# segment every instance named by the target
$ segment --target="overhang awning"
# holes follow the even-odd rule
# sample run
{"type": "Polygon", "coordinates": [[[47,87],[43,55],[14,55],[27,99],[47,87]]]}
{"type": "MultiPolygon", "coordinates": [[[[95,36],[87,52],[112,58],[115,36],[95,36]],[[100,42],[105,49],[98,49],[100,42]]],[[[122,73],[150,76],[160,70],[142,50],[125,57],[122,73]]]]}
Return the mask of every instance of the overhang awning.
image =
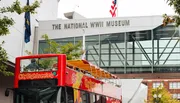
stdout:
{"type": "Polygon", "coordinates": [[[90,74],[91,72],[91,75],[97,78],[108,78],[108,79],[112,78],[116,78],[118,77],[114,75],[109,72],[106,71],[96,66],[85,60],[68,60],[67,63],[68,66],[70,66],[78,68],[81,70],[88,71],[90,74]]]}
{"type": "Polygon", "coordinates": [[[15,63],[11,62],[12,61],[3,62],[5,63],[5,64],[13,68],[15,68],[15,63]]]}

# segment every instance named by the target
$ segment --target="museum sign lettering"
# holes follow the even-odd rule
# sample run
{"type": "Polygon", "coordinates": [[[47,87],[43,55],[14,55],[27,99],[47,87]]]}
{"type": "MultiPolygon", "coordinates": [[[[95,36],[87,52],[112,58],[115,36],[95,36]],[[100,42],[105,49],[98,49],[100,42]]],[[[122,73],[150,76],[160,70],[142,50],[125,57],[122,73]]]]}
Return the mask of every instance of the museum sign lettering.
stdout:
{"type": "Polygon", "coordinates": [[[116,20],[114,21],[103,21],[89,22],[81,22],[71,23],[57,24],[52,24],[52,29],[54,30],[69,29],[77,29],[90,28],[94,28],[109,27],[117,27],[130,26],[130,20],[116,20]]]}

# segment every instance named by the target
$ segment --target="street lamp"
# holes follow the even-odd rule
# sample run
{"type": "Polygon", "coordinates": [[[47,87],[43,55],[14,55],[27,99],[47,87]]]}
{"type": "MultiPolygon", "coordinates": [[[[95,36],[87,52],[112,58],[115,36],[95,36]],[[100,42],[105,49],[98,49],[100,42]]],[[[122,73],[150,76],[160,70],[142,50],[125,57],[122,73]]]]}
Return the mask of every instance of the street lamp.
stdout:
{"type": "Polygon", "coordinates": [[[153,95],[155,103],[160,103],[160,100],[162,96],[161,94],[155,94],[153,95]]]}

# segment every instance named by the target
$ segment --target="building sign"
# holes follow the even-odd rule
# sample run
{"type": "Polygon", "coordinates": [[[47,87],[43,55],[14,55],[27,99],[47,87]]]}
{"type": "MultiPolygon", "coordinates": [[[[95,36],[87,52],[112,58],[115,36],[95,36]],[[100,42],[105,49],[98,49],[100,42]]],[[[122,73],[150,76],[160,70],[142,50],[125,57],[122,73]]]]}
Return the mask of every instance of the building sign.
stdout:
{"type": "Polygon", "coordinates": [[[117,20],[113,21],[103,21],[89,22],[77,22],[71,23],[57,24],[52,24],[52,29],[54,30],[58,30],[65,29],[63,30],[72,29],[76,29],[91,28],[95,28],[110,27],[117,27],[130,26],[130,20],[117,20]]]}

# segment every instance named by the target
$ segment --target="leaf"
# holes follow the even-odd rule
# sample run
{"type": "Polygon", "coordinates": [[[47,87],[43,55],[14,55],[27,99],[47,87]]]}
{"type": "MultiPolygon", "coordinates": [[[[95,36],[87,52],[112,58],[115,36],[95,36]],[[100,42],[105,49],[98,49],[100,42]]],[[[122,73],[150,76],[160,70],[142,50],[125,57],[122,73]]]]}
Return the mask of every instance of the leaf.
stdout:
{"type": "Polygon", "coordinates": [[[168,5],[174,8],[174,12],[178,15],[172,16],[167,16],[166,14],[166,18],[164,17],[163,23],[165,27],[168,23],[170,23],[174,22],[177,28],[180,24],[180,0],[166,0],[168,5]],[[170,21],[167,21],[167,19],[168,17],[170,21]],[[166,19],[166,20],[165,21],[165,19],[166,19]]]}
{"type": "Polygon", "coordinates": [[[172,96],[168,91],[167,89],[160,85],[159,87],[151,89],[150,92],[151,90],[151,95],[150,99],[148,103],[154,103],[158,101],[158,103],[180,103],[177,99],[172,98],[172,96]],[[156,95],[156,98],[152,97],[156,95]],[[161,98],[158,97],[159,95],[160,97],[161,98]]]}

